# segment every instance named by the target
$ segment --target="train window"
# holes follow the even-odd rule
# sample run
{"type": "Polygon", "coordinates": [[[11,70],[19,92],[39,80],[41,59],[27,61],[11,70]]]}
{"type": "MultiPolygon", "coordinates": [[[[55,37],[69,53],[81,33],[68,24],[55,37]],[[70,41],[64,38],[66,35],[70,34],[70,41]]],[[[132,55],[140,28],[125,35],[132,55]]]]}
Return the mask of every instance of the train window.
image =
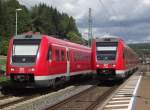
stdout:
{"type": "Polygon", "coordinates": [[[69,61],[69,51],[67,49],[67,61],[69,61]]]}
{"type": "Polygon", "coordinates": [[[116,51],[97,51],[97,60],[115,60],[116,56],[116,51]]]}
{"type": "Polygon", "coordinates": [[[73,53],[73,57],[75,62],[77,61],[77,52],[75,50],[73,53]]]}
{"type": "Polygon", "coordinates": [[[65,55],[63,49],[61,52],[61,60],[64,61],[65,59],[65,55]]]}
{"type": "Polygon", "coordinates": [[[102,47],[113,46],[117,46],[118,44],[118,42],[96,42],[96,46],[98,47],[102,47]]]}
{"type": "Polygon", "coordinates": [[[49,48],[47,58],[48,60],[52,60],[52,50],[53,49],[49,48]]]}
{"type": "Polygon", "coordinates": [[[60,59],[59,50],[56,50],[55,53],[56,57],[56,61],[60,61],[60,59]]]}
{"type": "Polygon", "coordinates": [[[13,48],[13,57],[14,55],[19,56],[19,55],[22,56],[20,55],[24,56],[28,56],[26,55],[30,56],[28,55],[33,56],[35,56],[37,53],[39,46],[37,45],[33,45],[29,44],[31,45],[14,45],[13,48]],[[27,51],[24,51],[25,50],[27,51]]]}

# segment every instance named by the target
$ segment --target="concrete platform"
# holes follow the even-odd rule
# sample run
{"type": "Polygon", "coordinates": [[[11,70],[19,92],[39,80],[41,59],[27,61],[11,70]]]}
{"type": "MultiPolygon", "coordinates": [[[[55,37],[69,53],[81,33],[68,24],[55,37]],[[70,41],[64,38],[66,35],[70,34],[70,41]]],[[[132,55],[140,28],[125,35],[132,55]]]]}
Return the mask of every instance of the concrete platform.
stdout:
{"type": "Polygon", "coordinates": [[[143,75],[139,88],[137,93],[135,106],[135,110],[150,110],[150,72],[145,72],[143,75]]]}

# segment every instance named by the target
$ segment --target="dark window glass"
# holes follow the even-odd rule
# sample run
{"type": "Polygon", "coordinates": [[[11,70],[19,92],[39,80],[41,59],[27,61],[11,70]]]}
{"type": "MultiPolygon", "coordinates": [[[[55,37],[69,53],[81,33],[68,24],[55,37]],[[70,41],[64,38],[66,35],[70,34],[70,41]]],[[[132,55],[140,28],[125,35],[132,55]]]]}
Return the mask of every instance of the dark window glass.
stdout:
{"type": "Polygon", "coordinates": [[[56,61],[60,61],[60,59],[59,50],[56,50],[55,53],[56,57],[56,61]]]}
{"type": "Polygon", "coordinates": [[[113,46],[117,46],[119,44],[116,42],[96,42],[96,46],[99,47],[104,47],[107,46],[105,47],[109,46],[107,47],[113,46]]]}
{"type": "Polygon", "coordinates": [[[64,61],[65,59],[65,55],[63,49],[61,52],[61,60],[64,61]]]}
{"type": "Polygon", "coordinates": [[[97,60],[115,60],[116,56],[116,51],[97,51],[97,60]]]}
{"type": "Polygon", "coordinates": [[[52,50],[53,49],[49,48],[47,58],[48,60],[52,60],[52,50]]]}
{"type": "Polygon", "coordinates": [[[31,44],[40,44],[41,39],[14,39],[13,44],[14,44],[18,45],[16,44],[20,45],[19,44],[23,45],[24,43],[24,45],[31,44]]]}
{"type": "Polygon", "coordinates": [[[67,51],[67,61],[69,61],[69,51],[67,51]]]}
{"type": "Polygon", "coordinates": [[[12,56],[12,63],[35,63],[37,54],[38,52],[39,47],[40,43],[41,40],[39,39],[14,39],[13,43],[12,56]]]}

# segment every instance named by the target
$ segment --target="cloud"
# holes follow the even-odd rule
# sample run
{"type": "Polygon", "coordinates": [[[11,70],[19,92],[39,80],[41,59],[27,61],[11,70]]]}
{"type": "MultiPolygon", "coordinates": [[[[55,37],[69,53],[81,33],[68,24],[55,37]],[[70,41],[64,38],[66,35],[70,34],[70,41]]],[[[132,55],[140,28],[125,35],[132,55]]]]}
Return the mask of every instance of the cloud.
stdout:
{"type": "MultiPolygon", "coordinates": [[[[150,0],[123,0],[125,1],[119,0],[88,0],[90,1],[84,0],[19,0],[19,2],[29,7],[31,7],[35,5],[35,4],[44,3],[50,6],[56,7],[60,12],[64,12],[67,13],[75,18],[80,31],[82,34],[87,33],[88,27],[88,8],[92,8],[93,28],[93,34],[96,36],[101,36],[102,34],[109,33],[113,35],[120,36],[127,42],[141,42],[141,41],[145,42],[146,40],[146,39],[150,39],[150,31],[149,33],[150,27],[150,13],[149,15],[150,9],[150,0]]],[[[150,41],[150,40],[148,40],[146,41],[150,41]]]]}

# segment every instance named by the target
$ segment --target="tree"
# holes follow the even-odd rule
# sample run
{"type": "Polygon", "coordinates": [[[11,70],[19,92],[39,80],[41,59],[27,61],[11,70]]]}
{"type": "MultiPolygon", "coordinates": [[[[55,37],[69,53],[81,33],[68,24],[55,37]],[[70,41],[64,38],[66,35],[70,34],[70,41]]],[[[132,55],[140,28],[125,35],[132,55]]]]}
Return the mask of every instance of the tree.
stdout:
{"type": "Polygon", "coordinates": [[[70,39],[70,41],[75,43],[82,44],[83,43],[83,39],[76,34],[75,32],[71,31],[69,32],[68,32],[66,36],[69,41],[70,39]]]}
{"type": "Polygon", "coordinates": [[[6,0],[4,1],[0,1],[0,31],[1,43],[0,41],[1,45],[0,47],[1,49],[1,53],[5,55],[7,54],[7,51],[8,41],[10,37],[11,36],[15,34],[16,18],[15,20],[16,10],[18,8],[22,8],[22,11],[20,12],[18,12],[18,33],[21,33],[25,31],[26,29],[25,25],[29,24],[30,18],[29,12],[25,6],[20,5],[18,1],[16,0],[6,0]]]}
{"type": "Polygon", "coordinates": [[[76,26],[75,21],[73,18],[74,17],[69,17],[67,14],[63,13],[62,14],[58,12],[56,8],[50,7],[44,4],[40,4],[40,5],[37,6],[37,5],[32,8],[32,13],[31,11],[32,19],[33,29],[34,31],[38,31],[45,34],[51,35],[53,35],[51,34],[60,36],[60,38],[65,38],[67,33],[71,31],[72,31],[78,35],[78,36],[82,36],[79,33],[79,32],[76,26]]]}
{"type": "Polygon", "coordinates": [[[80,34],[77,28],[74,18],[69,16],[65,13],[60,13],[56,8],[50,7],[45,4],[40,4],[33,7],[29,10],[24,6],[19,4],[20,3],[16,0],[0,0],[0,40],[1,38],[0,45],[1,43],[0,47],[2,52],[2,54],[7,54],[7,47],[8,41],[10,37],[11,36],[15,34],[16,20],[16,9],[21,8],[22,10],[23,11],[18,11],[18,34],[21,34],[25,32],[31,31],[36,32],[40,32],[43,34],[51,35],[55,35],[60,36],[57,38],[65,39],[67,38],[73,42],[80,43],[82,43],[82,39],[80,34]]]}

